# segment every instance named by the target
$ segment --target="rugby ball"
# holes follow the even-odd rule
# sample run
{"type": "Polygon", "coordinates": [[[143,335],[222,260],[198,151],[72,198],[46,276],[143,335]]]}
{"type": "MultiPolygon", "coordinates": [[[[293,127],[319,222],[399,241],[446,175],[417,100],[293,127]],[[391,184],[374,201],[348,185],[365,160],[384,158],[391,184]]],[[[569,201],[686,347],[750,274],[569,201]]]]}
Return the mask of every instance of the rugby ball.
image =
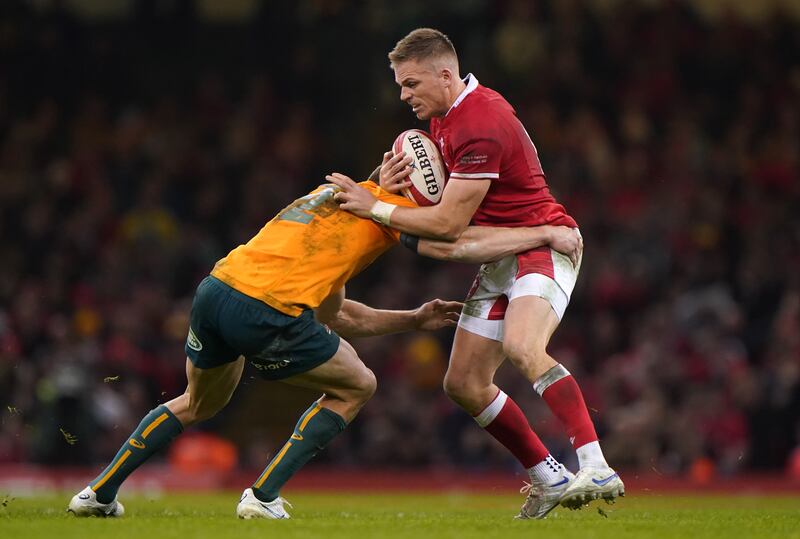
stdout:
{"type": "Polygon", "coordinates": [[[392,148],[395,154],[403,151],[412,158],[411,166],[412,170],[409,178],[413,185],[403,189],[402,193],[420,206],[431,206],[439,203],[445,185],[446,171],[442,157],[434,140],[424,131],[413,129],[402,132],[395,140],[392,148]]]}

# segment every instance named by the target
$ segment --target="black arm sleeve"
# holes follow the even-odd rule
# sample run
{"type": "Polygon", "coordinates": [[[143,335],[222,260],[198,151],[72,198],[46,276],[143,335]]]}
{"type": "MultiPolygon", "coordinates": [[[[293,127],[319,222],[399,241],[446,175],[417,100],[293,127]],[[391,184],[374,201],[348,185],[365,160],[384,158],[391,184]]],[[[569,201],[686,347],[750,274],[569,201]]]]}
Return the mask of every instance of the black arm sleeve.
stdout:
{"type": "Polygon", "coordinates": [[[418,252],[419,237],[407,233],[401,232],[400,237],[400,241],[403,245],[411,250],[415,253],[419,253],[418,252]]]}

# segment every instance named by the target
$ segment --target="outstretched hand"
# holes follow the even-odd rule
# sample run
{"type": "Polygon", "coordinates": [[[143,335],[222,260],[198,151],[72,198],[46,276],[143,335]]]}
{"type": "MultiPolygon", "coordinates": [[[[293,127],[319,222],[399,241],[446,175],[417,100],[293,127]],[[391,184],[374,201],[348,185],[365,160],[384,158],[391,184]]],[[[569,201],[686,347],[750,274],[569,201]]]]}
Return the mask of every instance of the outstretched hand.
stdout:
{"type": "Polygon", "coordinates": [[[445,327],[452,327],[456,326],[462,309],[464,305],[460,302],[450,301],[446,301],[439,299],[435,299],[420,306],[414,313],[417,329],[422,330],[436,330],[445,327]]]}
{"type": "Polygon", "coordinates": [[[340,173],[333,173],[326,176],[327,181],[337,185],[341,190],[334,195],[334,200],[338,203],[340,208],[363,218],[370,218],[370,213],[372,208],[377,200],[371,193],[359,185],[350,178],[340,173]]]}

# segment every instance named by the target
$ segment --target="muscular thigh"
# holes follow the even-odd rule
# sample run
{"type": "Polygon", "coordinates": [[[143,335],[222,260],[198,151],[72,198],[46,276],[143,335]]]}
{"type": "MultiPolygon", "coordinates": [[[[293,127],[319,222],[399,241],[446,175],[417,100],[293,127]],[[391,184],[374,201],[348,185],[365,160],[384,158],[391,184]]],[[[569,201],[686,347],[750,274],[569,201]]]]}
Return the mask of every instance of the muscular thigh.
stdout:
{"type": "Polygon", "coordinates": [[[511,301],[506,312],[503,337],[506,347],[515,343],[519,343],[534,347],[545,349],[560,321],[557,315],[548,301],[538,296],[522,296],[511,301]]]}
{"type": "Polygon", "coordinates": [[[187,387],[185,393],[171,400],[165,404],[185,427],[212,416],[226,405],[229,401],[240,380],[244,364],[244,357],[239,359],[211,368],[202,368],[195,366],[191,360],[187,357],[186,365],[187,387]]]}
{"type": "Polygon", "coordinates": [[[448,376],[453,376],[491,383],[495,373],[504,360],[502,343],[468,331],[458,326],[456,331],[448,368],[448,376]]]}
{"type": "Polygon", "coordinates": [[[338,350],[330,359],[318,366],[306,372],[280,380],[288,384],[322,391],[328,393],[335,393],[339,391],[357,390],[363,386],[365,376],[371,376],[371,372],[364,364],[358,356],[351,344],[340,338],[338,350]]]}
{"type": "Polygon", "coordinates": [[[240,380],[244,365],[244,358],[240,357],[236,360],[217,367],[208,369],[198,368],[187,358],[186,371],[188,386],[187,390],[194,399],[206,401],[227,403],[240,380]]]}

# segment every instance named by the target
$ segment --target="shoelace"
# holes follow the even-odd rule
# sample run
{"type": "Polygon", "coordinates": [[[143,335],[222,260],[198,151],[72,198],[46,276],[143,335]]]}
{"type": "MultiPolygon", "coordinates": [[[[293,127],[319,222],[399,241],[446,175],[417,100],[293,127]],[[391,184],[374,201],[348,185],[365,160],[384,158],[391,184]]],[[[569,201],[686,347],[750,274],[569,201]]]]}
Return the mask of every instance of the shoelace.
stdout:
{"type": "Polygon", "coordinates": [[[529,506],[534,504],[536,499],[541,493],[539,486],[523,481],[523,485],[520,489],[520,493],[527,495],[525,502],[521,508],[520,512],[521,518],[530,518],[535,515],[536,510],[529,506]]]}
{"type": "Polygon", "coordinates": [[[284,498],[279,496],[277,499],[279,501],[283,504],[287,505],[291,508],[293,508],[293,506],[289,501],[284,498]]]}
{"type": "Polygon", "coordinates": [[[523,487],[520,488],[520,494],[526,494],[530,497],[536,495],[541,494],[539,487],[527,482],[523,482],[523,487]]]}

